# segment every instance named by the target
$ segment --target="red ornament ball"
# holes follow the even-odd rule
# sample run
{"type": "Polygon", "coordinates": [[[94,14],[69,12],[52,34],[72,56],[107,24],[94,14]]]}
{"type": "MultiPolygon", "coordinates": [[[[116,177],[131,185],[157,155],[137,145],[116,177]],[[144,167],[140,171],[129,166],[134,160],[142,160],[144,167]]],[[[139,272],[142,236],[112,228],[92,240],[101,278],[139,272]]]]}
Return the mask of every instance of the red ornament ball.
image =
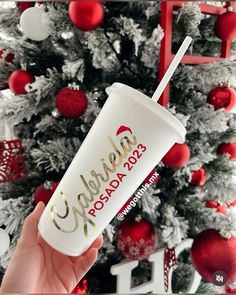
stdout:
{"type": "Polygon", "coordinates": [[[31,83],[35,81],[35,77],[29,72],[24,70],[15,70],[10,76],[8,80],[9,87],[12,92],[17,95],[23,94],[27,94],[27,90],[26,92],[25,87],[28,83],[31,83]]]}
{"type": "MultiPolygon", "coordinates": [[[[4,58],[3,63],[6,67],[7,63],[12,63],[14,59],[14,54],[12,53],[8,53],[4,58]]],[[[1,50],[0,51],[0,58],[2,59],[5,52],[5,50],[3,49],[1,50]]]]}
{"type": "Polygon", "coordinates": [[[140,219],[132,217],[127,219],[121,223],[118,229],[117,242],[117,246],[120,251],[128,258],[135,260],[141,260],[149,257],[154,251],[156,246],[157,238],[157,234],[152,224],[144,218],[140,219]]]}
{"type": "Polygon", "coordinates": [[[186,143],[182,144],[180,144],[176,143],[167,153],[163,158],[162,161],[164,164],[165,165],[171,168],[180,168],[185,165],[188,161],[190,157],[190,150],[187,144],[186,143]]]}
{"type": "Polygon", "coordinates": [[[36,204],[41,201],[42,201],[46,206],[49,201],[51,197],[56,189],[59,183],[60,182],[56,182],[51,185],[39,185],[36,189],[34,195],[34,203],[36,204]]]}
{"type": "Polygon", "coordinates": [[[229,154],[230,155],[229,158],[231,160],[236,160],[236,143],[221,143],[218,147],[217,151],[219,155],[229,154]]]}
{"type": "Polygon", "coordinates": [[[23,1],[25,2],[17,2],[17,4],[21,13],[22,13],[27,9],[34,6],[35,4],[35,2],[27,2],[23,1]]]}
{"type": "Polygon", "coordinates": [[[64,87],[66,88],[61,89],[56,96],[56,106],[58,110],[61,115],[67,118],[75,118],[79,117],[84,114],[87,108],[88,104],[88,99],[85,93],[81,90],[73,89],[68,87],[64,87]]]}
{"type": "Polygon", "coordinates": [[[71,293],[72,294],[87,294],[89,290],[88,285],[88,281],[85,277],[82,279],[81,280],[73,290],[71,293]]]}
{"type": "Polygon", "coordinates": [[[206,181],[206,171],[202,168],[199,169],[192,172],[191,181],[192,184],[199,186],[204,185],[204,184],[206,181]]]}
{"type": "Polygon", "coordinates": [[[230,87],[226,86],[217,86],[209,92],[208,97],[208,102],[212,105],[213,105],[215,110],[221,109],[222,108],[227,112],[228,112],[235,106],[236,100],[236,93],[234,89],[230,87]]]}
{"type": "Polygon", "coordinates": [[[226,283],[234,282],[236,279],[236,237],[232,236],[227,239],[222,237],[217,230],[213,229],[209,229],[202,232],[195,237],[192,247],[191,252],[192,262],[195,268],[198,272],[203,278],[205,280],[209,282],[214,283],[215,277],[213,276],[215,272],[220,271],[224,272],[227,276],[226,283]]]}
{"type": "Polygon", "coordinates": [[[98,28],[103,20],[104,14],[103,7],[101,1],[97,0],[81,0],[77,1],[71,1],[69,7],[69,15],[71,20],[75,26],[81,30],[86,31],[90,31],[95,29],[98,28]]]}
{"type": "Polygon", "coordinates": [[[220,15],[219,15],[216,21],[214,28],[216,36],[220,39],[224,41],[228,41],[231,40],[236,37],[236,13],[232,11],[228,11],[224,13],[220,15]]]}

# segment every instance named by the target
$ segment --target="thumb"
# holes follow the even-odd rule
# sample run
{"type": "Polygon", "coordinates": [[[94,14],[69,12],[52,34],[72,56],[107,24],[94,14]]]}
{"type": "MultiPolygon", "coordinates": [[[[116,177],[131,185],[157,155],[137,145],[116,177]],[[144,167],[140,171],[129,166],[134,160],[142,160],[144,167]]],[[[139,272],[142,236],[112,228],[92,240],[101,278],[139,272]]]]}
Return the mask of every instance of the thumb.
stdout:
{"type": "Polygon", "coordinates": [[[31,214],[27,216],[24,222],[21,235],[19,242],[25,246],[29,246],[29,247],[34,245],[37,243],[38,231],[38,223],[41,216],[45,207],[44,203],[43,202],[39,202],[36,206],[34,210],[31,214]]]}

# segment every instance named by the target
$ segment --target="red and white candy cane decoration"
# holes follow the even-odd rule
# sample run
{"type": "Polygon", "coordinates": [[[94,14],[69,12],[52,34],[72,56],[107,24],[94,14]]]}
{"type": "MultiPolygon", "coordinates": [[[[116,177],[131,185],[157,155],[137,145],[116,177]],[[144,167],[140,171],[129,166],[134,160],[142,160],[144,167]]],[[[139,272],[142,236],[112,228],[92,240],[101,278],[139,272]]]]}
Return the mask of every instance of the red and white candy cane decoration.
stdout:
{"type": "Polygon", "coordinates": [[[170,269],[176,265],[177,263],[175,251],[175,248],[166,248],[164,254],[164,279],[165,289],[166,293],[168,291],[169,281],[169,275],[170,269]]]}
{"type": "Polygon", "coordinates": [[[22,154],[23,149],[22,148],[21,142],[19,139],[15,139],[13,129],[10,128],[8,123],[6,119],[4,119],[3,122],[4,126],[3,127],[5,135],[3,140],[0,139],[0,183],[3,182],[7,182],[23,178],[27,175],[27,170],[22,154]]]}

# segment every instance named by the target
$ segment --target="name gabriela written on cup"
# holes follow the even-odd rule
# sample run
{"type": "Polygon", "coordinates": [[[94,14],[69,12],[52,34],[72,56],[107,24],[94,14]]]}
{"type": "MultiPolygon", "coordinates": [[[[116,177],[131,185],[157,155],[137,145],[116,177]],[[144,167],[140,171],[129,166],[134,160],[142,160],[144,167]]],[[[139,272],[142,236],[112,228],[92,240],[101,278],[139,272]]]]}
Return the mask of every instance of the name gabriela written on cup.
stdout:
{"type": "Polygon", "coordinates": [[[93,234],[96,229],[96,223],[93,221],[96,219],[97,211],[102,210],[124,179],[146,151],[147,147],[142,144],[138,143],[137,139],[130,128],[126,126],[121,126],[117,129],[115,140],[110,136],[107,138],[111,147],[111,151],[107,157],[100,159],[101,165],[101,170],[97,172],[91,169],[90,173],[91,177],[87,179],[84,175],[80,175],[80,178],[83,184],[85,192],[79,193],[77,196],[77,204],[71,208],[69,205],[68,198],[63,191],[58,192],[65,208],[63,213],[57,211],[57,207],[54,201],[50,209],[50,217],[57,229],[65,233],[71,233],[77,230],[80,225],[80,219],[83,224],[84,234],[86,238],[91,234],[93,234]],[[66,228],[63,221],[67,218],[72,218],[74,222],[72,224],[70,228],[66,228]],[[107,183],[106,189],[101,189],[104,183],[107,183]],[[117,171],[118,167],[122,167],[122,171],[117,171]]]}

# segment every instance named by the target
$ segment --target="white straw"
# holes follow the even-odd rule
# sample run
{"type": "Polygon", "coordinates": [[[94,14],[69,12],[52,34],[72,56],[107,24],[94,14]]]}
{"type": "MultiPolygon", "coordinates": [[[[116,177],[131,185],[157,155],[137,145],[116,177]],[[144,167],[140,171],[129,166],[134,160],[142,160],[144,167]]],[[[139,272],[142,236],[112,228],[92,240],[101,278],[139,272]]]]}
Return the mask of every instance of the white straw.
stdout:
{"type": "Polygon", "coordinates": [[[156,103],[158,101],[167,84],[171,78],[178,65],[183,57],[190,44],[192,40],[192,38],[188,36],[187,36],[183,42],[175,56],[172,61],[164,76],[163,77],[158,86],[152,97],[152,101],[153,99],[156,103]]]}

